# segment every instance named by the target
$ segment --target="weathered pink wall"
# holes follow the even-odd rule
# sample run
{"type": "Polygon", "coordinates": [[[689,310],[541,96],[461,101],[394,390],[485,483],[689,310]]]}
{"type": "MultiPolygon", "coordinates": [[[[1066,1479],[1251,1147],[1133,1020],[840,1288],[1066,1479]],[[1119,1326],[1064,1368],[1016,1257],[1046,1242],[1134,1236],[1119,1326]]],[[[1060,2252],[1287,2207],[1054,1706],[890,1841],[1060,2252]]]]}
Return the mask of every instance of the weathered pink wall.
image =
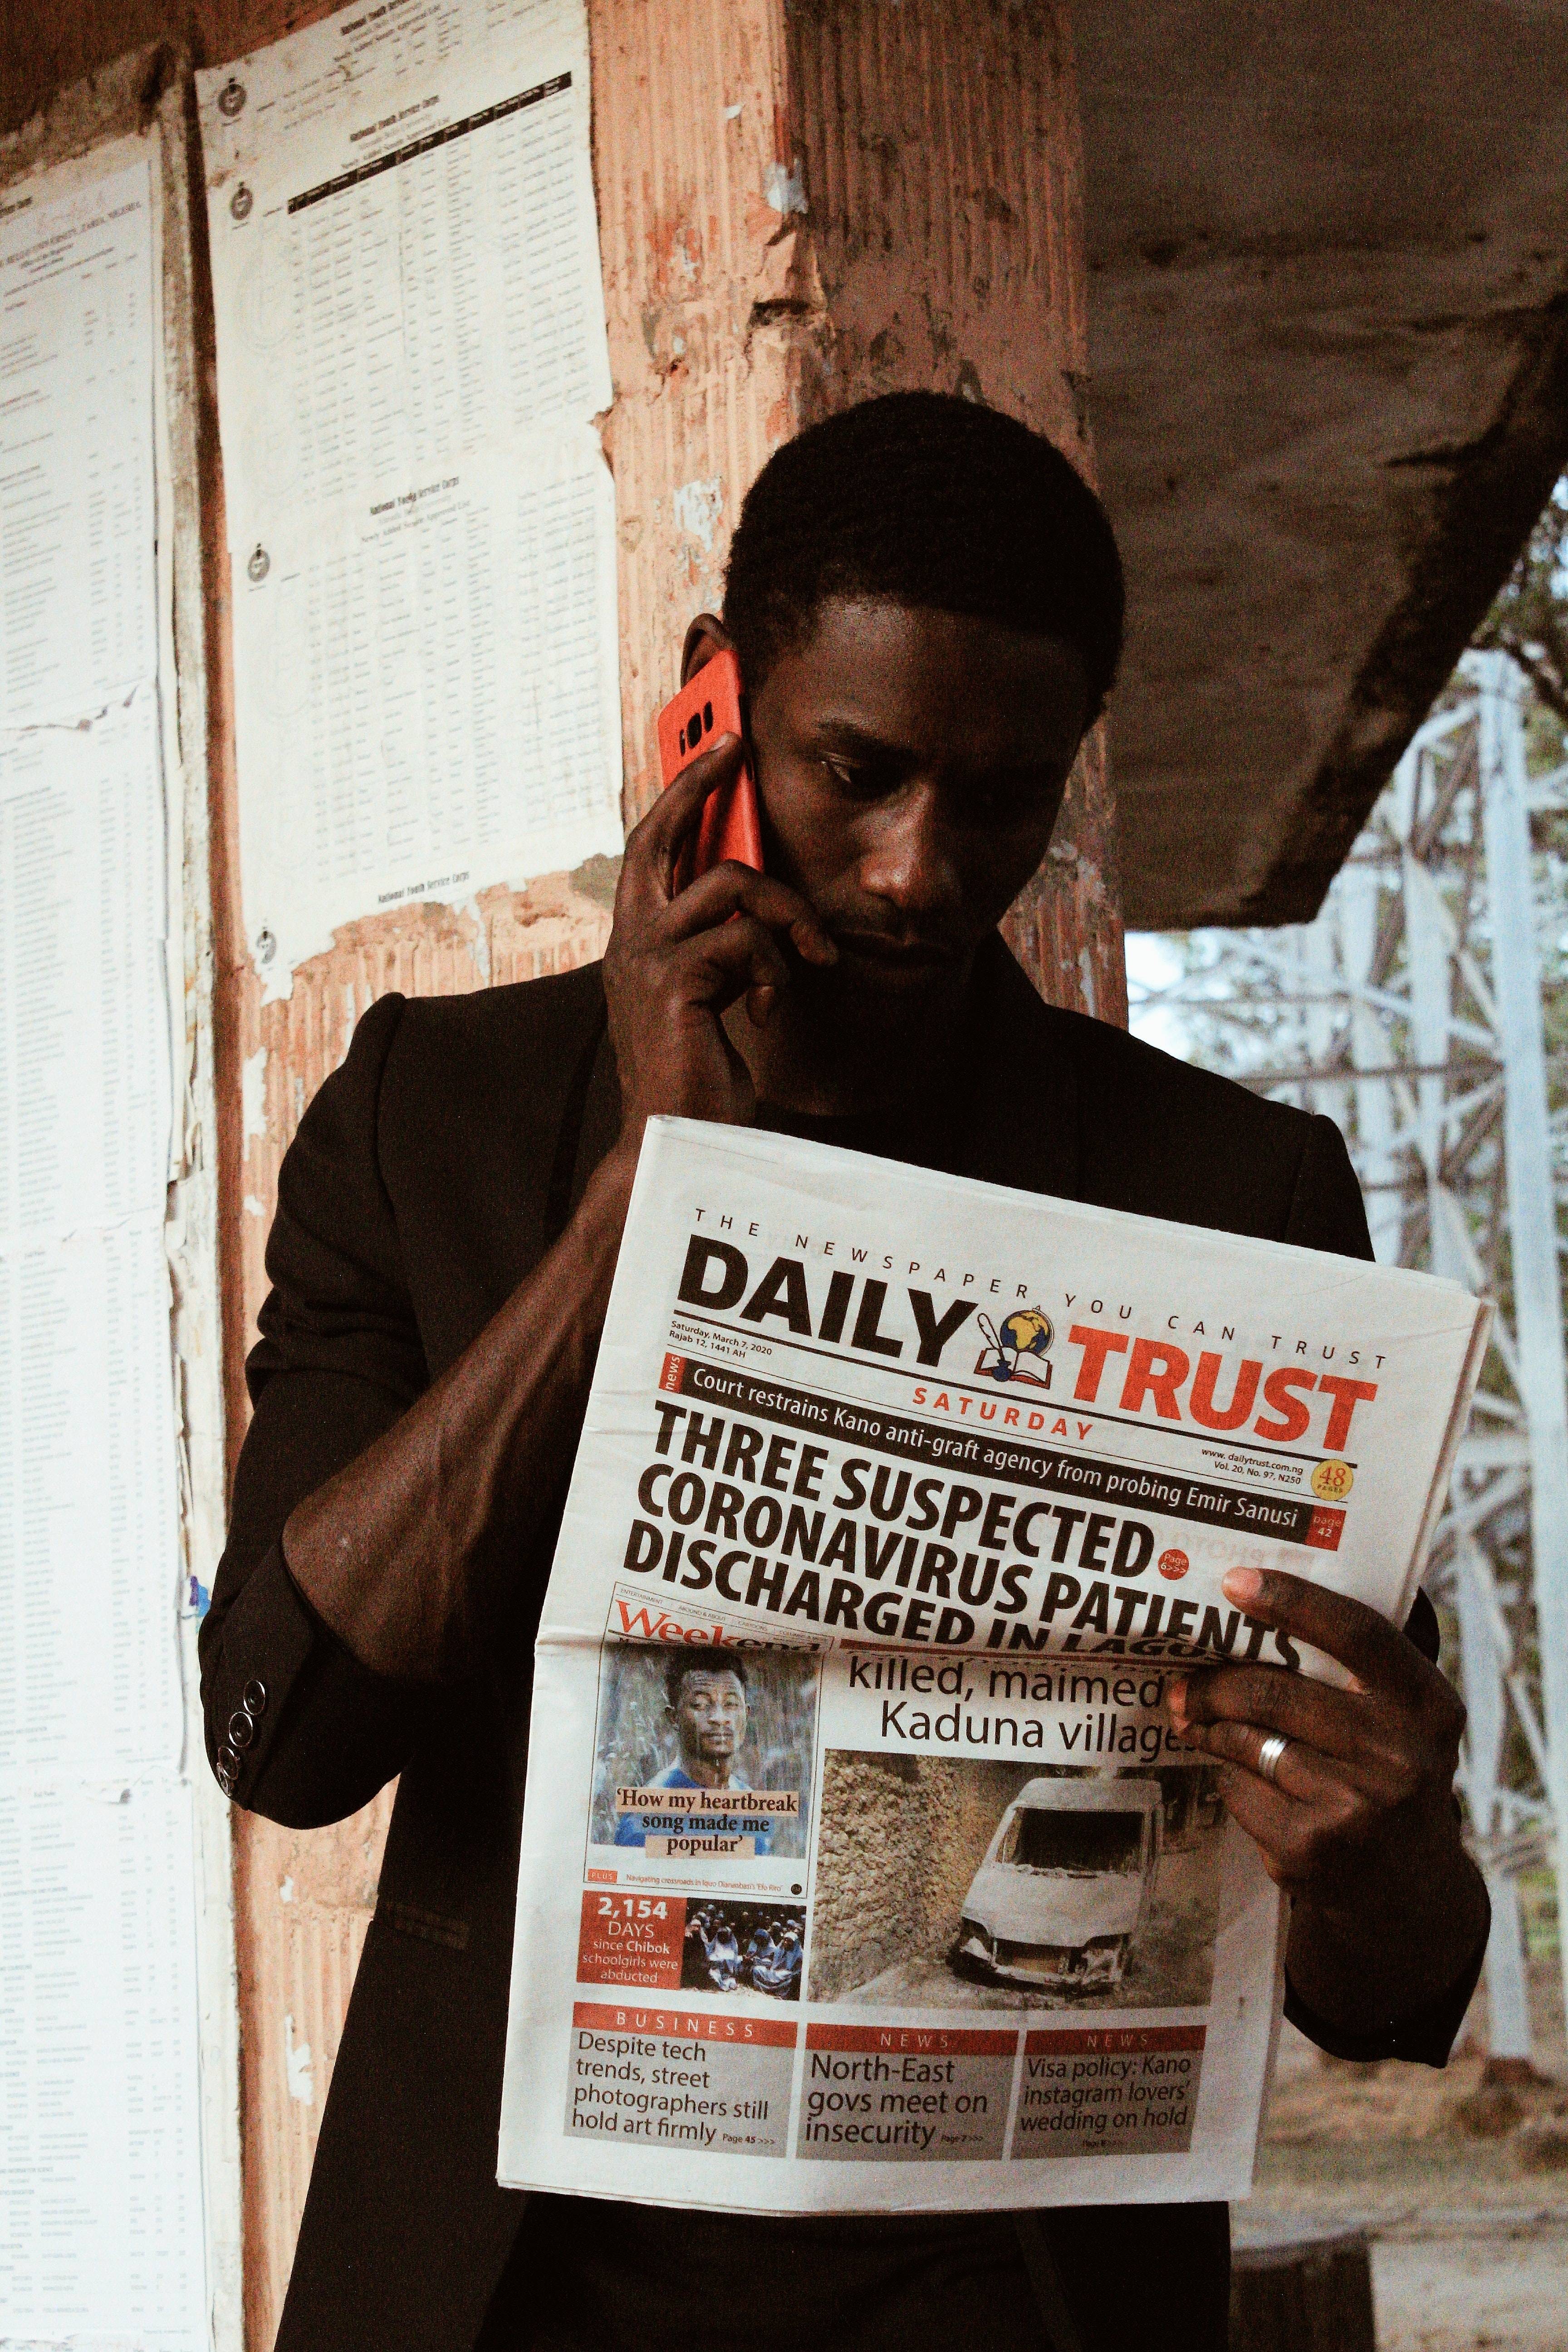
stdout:
{"type": "MultiPolygon", "coordinates": [[[[1089,418],[1083,168],[1068,15],[1065,6],[1009,5],[1009,0],[928,0],[890,9],[877,0],[794,0],[788,11],[790,117],[808,208],[794,234],[794,281],[809,309],[815,373],[804,370],[806,415],[888,390],[925,385],[957,391],[1014,413],[1050,436],[1092,481],[1096,473],[1089,418]]],[[[1047,998],[1125,1024],[1127,1003],[1113,814],[1102,730],[1085,749],[1046,866],[1016,907],[1008,929],[1015,949],[1047,998]]]]}

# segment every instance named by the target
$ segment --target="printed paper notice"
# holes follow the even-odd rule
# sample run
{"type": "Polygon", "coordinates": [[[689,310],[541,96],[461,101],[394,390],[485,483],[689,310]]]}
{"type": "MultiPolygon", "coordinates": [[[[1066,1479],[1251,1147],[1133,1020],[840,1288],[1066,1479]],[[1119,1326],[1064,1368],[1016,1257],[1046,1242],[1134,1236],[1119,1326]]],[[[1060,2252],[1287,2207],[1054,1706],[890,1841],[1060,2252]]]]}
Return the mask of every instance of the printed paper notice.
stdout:
{"type": "Polygon", "coordinates": [[[165,966],[165,818],[155,688],[144,683],[126,698],[72,726],[50,724],[0,737],[0,1100],[7,1109],[0,1150],[0,1253],[92,1226],[163,1224],[168,1170],[172,1083],[165,966]]]}
{"type": "Polygon", "coordinates": [[[189,1788],[164,1779],[98,1788],[7,1789],[0,1812],[0,1895],[7,1927],[0,1942],[0,1997],[7,2024],[0,2136],[0,2339],[9,2347],[97,2347],[107,2352],[206,2352],[212,2342],[202,2216],[192,1801],[189,1788]]]}
{"type": "Polygon", "coordinates": [[[181,1776],[186,1737],[179,1637],[180,1475],[165,1241],[172,1096],[167,815],[161,753],[155,410],[160,268],[153,131],[6,183],[0,199],[0,2007],[5,2021],[0,2143],[0,2343],[197,2352],[210,2341],[204,2217],[192,1790],[181,1776]]]}
{"type": "Polygon", "coordinates": [[[580,0],[417,0],[393,12],[346,11],[250,58],[198,77],[216,310],[219,397],[234,599],[242,887],[249,948],[270,992],[287,993],[292,968],[346,922],[418,898],[453,900],[619,849],[620,757],[613,487],[592,420],[611,400],[592,179],[586,25],[580,0]]]}
{"type": "Polygon", "coordinates": [[[75,721],[156,668],[153,492],[152,217],[148,163],[140,156],[117,170],[89,177],[79,169],[43,175],[0,194],[0,730],[46,721],[75,721]]]}

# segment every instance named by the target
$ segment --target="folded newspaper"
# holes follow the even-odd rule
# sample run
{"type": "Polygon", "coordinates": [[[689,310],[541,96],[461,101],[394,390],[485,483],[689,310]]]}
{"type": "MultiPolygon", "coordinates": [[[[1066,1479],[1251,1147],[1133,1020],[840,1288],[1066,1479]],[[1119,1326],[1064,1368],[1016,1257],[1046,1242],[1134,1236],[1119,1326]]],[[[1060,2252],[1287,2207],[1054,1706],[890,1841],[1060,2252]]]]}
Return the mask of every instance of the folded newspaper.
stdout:
{"type": "Polygon", "coordinates": [[[1282,1906],[1249,1841],[1224,1811],[1214,1765],[1177,1742],[1163,1698],[1173,1661],[1260,1659],[1291,1671],[1338,1671],[1232,1605],[1220,1580],[1233,1565],[1282,1566],[1402,1619],[1412,1600],[1484,1351],[1489,1311],[1448,1281],[961,1180],[750,1129],[658,1119],[648,1125],[538,1641],[499,2166],[504,2185],[759,2212],[908,2210],[1240,2196],[1249,2188],[1279,2005],[1282,1906]]]}

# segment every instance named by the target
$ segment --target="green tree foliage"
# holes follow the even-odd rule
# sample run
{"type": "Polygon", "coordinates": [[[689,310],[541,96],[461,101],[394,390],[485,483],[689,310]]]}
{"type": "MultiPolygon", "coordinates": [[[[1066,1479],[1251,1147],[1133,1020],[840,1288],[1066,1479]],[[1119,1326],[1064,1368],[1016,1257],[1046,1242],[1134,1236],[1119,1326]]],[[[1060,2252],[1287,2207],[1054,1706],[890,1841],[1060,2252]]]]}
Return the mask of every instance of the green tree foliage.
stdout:
{"type": "Polygon", "coordinates": [[[1475,639],[1479,646],[1505,651],[1521,668],[1542,705],[1560,721],[1568,726],[1568,477],[1560,482],[1537,521],[1508,582],[1475,639]]]}

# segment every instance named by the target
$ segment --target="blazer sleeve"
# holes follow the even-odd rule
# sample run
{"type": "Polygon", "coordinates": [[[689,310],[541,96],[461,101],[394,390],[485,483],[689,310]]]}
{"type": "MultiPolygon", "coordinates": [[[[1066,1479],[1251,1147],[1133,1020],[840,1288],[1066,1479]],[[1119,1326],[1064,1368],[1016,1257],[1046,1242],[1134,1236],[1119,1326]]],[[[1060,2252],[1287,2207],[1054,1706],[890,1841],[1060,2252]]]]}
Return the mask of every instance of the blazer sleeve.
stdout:
{"type": "MultiPolygon", "coordinates": [[[[1370,1260],[1373,1255],[1362,1196],[1342,1136],[1331,1120],[1317,1116],[1311,1120],[1299,1169],[1284,1239],[1303,1246],[1370,1260]]],[[[1459,2031],[1479,1977],[1488,1938],[1485,1933],[1455,1984],[1421,2014],[1392,2021],[1384,2031],[1357,2035],[1345,2033],[1314,2013],[1287,1978],[1285,2016],[1304,2034],[1330,2054],[1368,2063],[1394,2058],[1443,2066],[1459,2031]]],[[[1417,1592],[1405,1633],[1434,1664],[1437,1664],[1440,1629],[1426,1592],[1417,1592]]]]}
{"type": "Polygon", "coordinates": [[[1311,1118],[1297,1174],[1286,1228],[1280,1238],[1300,1246],[1371,1261],[1373,1254],[1363,1201],[1343,1138],[1335,1122],[1321,1115],[1311,1118]]]}
{"type": "Polygon", "coordinates": [[[428,1384],[429,1373],[403,1272],[395,1215],[379,1168],[376,1135],[381,1085],[405,1003],[395,994],[381,1000],[361,1019],[343,1066],[325,1081],[307,1111],[279,1171],[279,1204],[266,1258],[272,1288],[258,1319],[261,1335],[246,1365],[255,1412],[237,1467],[227,1539],[199,1641],[206,1750],[221,1788],[238,1804],[291,1827],[316,1827],[358,1811],[399,1770],[447,1695],[391,1681],[366,1669],[320,1619],[291,1580],[281,1531],[294,1505],[349,1463],[402,1414],[428,1384]]]}

